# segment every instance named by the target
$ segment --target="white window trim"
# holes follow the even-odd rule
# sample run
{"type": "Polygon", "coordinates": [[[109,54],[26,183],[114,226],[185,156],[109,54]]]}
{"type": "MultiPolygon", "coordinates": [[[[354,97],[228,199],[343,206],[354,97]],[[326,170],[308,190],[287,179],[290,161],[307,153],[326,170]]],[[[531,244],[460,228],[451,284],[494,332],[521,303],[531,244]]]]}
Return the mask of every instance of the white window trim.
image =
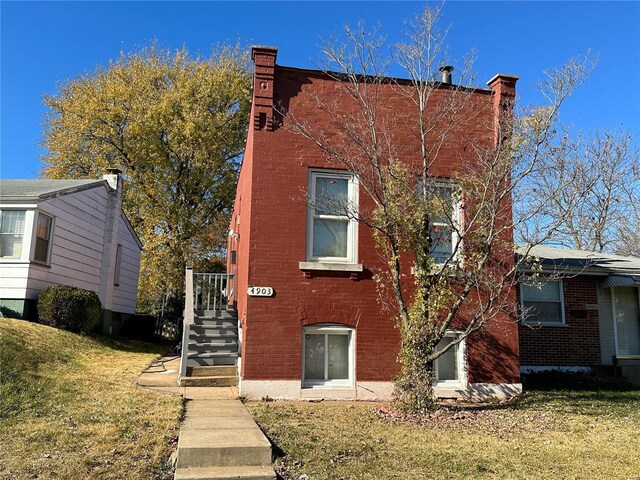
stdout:
{"type": "Polygon", "coordinates": [[[36,264],[48,266],[51,264],[51,260],[53,244],[55,224],[55,216],[41,211],[36,211],[33,219],[32,236],[30,247],[30,255],[29,257],[32,262],[36,264]],[[35,258],[37,238],[38,219],[40,215],[48,216],[51,220],[49,236],[49,243],[47,249],[46,261],[42,261],[35,258]]]}
{"type": "MultiPolygon", "coordinates": [[[[324,324],[319,325],[302,327],[302,370],[301,374],[302,384],[302,388],[355,388],[355,329],[344,325],[324,324]],[[349,342],[348,343],[348,366],[349,378],[341,380],[307,380],[304,378],[305,370],[305,334],[327,334],[348,335],[349,342]]],[[[327,376],[328,362],[328,355],[325,355],[325,377],[327,376]]],[[[325,354],[328,350],[327,345],[327,336],[325,336],[325,354]]]]}
{"type": "Polygon", "coordinates": [[[561,317],[561,322],[544,322],[527,319],[524,314],[525,310],[525,306],[524,291],[523,286],[528,282],[520,282],[519,286],[520,292],[521,322],[523,325],[534,326],[566,326],[564,293],[564,285],[562,279],[551,279],[547,280],[541,279],[540,283],[557,282],[559,290],[561,317]]]}
{"type": "MultiPolygon", "coordinates": [[[[460,195],[456,202],[452,202],[453,210],[451,217],[452,225],[441,222],[430,222],[431,226],[438,227],[452,228],[452,249],[454,249],[450,258],[449,263],[459,261],[462,245],[458,232],[462,224],[462,196],[459,191],[460,195]]],[[[432,185],[437,188],[450,188],[452,193],[460,188],[457,182],[451,179],[443,178],[431,178],[432,185]]],[[[417,186],[419,195],[422,195],[421,183],[423,177],[419,175],[417,186]]],[[[436,261],[435,266],[440,267],[446,263],[436,261]]]]}
{"type": "MultiPolygon", "coordinates": [[[[434,377],[433,386],[436,388],[466,388],[467,382],[466,353],[466,339],[463,339],[458,343],[456,359],[458,378],[457,380],[439,380],[437,377],[438,367],[438,363],[441,357],[436,358],[433,363],[433,369],[434,377]]],[[[449,338],[454,339],[461,334],[460,332],[454,331],[447,331],[443,338],[449,338]]]]}
{"type": "Polygon", "coordinates": [[[308,262],[327,263],[356,264],[358,239],[358,223],[356,219],[345,216],[325,215],[315,215],[315,208],[316,178],[331,178],[344,179],[348,180],[348,200],[351,207],[357,209],[359,204],[358,193],[358,181],[356,176],[349,172],[337,170],[332,170],[310,169],[308,183],[307,230],[307,247],[306,258],[308,262]],[[347,235],[347,257],[319,257],[313,256],[314,218],[334,220],[348,220],[347,235]]]}
{"type": "MultiPolygon", "coordinates": [[[[460,257],[460,245],[458,245],[460,238],[458,233],[461,223],[461,198],[458,198],[456,202],[452,202],[453,211],[451,217],[452,225],[448,225],[447,223],[437,222],[431,222],[432,227],[443,227],[452,229],[451,236],[452,247],[453,251],[451,253],[450,262],[456,262],[460,257]]],[[[454,190],[458,188],[457,183],[451,180],[436,180],[434,184],[436,188],[440,187],[445,188],[451,188],[452,194],[453,195],[454,190]]],[[[444,262],[439,262],[435,265],[444,265],[444,262]]]]}
{"type": "Polygon", "coordinates": [[[35,224],[35,211],[32,206],[18,205],[8,205],[0,208],[0,212],[7,211],[16,210],[25,212],[24,227],[21,253],[20,257],[0,257],[0,263],[9,264],[26,264],[30,263],[30,255],[31,255],[35,224]]]}

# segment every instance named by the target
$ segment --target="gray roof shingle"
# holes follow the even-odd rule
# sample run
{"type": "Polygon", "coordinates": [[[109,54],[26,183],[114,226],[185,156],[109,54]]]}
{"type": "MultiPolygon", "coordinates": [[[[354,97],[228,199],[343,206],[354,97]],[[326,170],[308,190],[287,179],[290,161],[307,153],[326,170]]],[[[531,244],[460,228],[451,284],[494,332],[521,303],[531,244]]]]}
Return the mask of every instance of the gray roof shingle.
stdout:
{"type": "MultiPolygon", "coordinates": [[[[610,274],[640,275],[640,258],[584,251],[538,245],[533,247],[530,252],[530,256],[539,258],[540,263],[543,267],[565,269],[582,269],[586,273],[601,274],[605,275],[610,274]]],[[[517,247],[517,254],[522,254],[524,247],[517,247]]]]}
{"type": "Polygon", "coordinates": [[[17,180],[3,180],[0,180],[0,199],[5,200],[37,200],[68,193],[72,193],[94,187],[106,182],[101,179],[65,180],[45,179],[17,180]]]}

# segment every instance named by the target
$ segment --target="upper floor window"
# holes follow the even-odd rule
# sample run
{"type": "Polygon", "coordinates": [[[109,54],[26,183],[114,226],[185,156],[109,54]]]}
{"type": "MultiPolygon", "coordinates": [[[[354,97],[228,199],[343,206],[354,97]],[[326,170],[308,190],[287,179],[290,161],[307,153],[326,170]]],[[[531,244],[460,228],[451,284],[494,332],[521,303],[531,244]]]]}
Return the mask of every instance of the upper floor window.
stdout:
{"type": "Polygon", "coordinates": [[[114,284],[115,286],[119,286],[120,282],[120,276],[122,260],[122,246],[123,245],[119,244],[117,246],[114,273],[114,284]]]}
{"type": "Polygon", "coordinates": [[[36,235],[34,257],[34,261],[40,262],[48,264],[49,262],[53,219],[52,217],[41,212],[39,212],[37,216],[36,235]]]}
{"type": "MultiPolygon", "coordinates": [[[[427,185],[425,201],[430,215],[430,222],[429,231],[431,238],[430,254],[438,264],[442,264],[456,256],[458,248],[459,238],[458,231],[460,223],[460,194],[455,184],[445,179],[430,179],[430,183],[427,185]]],[[[423,195],[422,180],[420,177],[418,183],[419,194],[423,195]]]]}
{"type": "Polygon", "coordinates": [[[0,257],[5,258],[19,259],[22,255],[23,241],[25,225],[25,210],[3,210],[0,214],[0,257]]]}
{"type": "Polygon", "coordinates": [[[525,323],[560,325],[565,324],[564,311],[563,284],[561,280],[542,280],[522,283],[520,285],[521,306],[523,307],[523,319],[525,323]]]}
{"type": "Polygon", "coordinates": [[[324,170],[315,170],[310,172],[307,247],[307,259],[312,261],[331,262],[356,263],[357,249],[357,222],[354,217],[357,211],[358,199],[357,180],[353,174],[345,172],[324,170]]]}

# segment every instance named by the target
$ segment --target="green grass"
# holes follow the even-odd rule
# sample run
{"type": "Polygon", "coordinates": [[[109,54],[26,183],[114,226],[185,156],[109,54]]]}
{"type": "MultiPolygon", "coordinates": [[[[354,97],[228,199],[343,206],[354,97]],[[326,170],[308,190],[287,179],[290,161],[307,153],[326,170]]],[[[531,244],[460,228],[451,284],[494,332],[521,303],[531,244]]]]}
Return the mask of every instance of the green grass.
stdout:
{"type": "Polygon", "coordinates": [[[164,395],[135,386],[135,379],[144,368],[167,349],[162,346],[103,337],[87,337],[24,321],[0,318],[0,439],[0,478],[37,478],[156,479],[171,478],[168,460],[172,447],[170,443],[177,435],[182,406],[181,398],[164,395]]]}
{"type": "Polygon", "coordinates": [[[281,451],[275,466],[285,479],[296,479],[307,473],[309,480],[332,479],[429,479],[484,478],[531,478],[540,479],[575,478],[640,479],[640,390],[619,392],[571,391],[534,392],[527,395],[515,406],[480,410],[440,411],[428,418],[417,421],[397,420],[380,413],[377,405],[326,403],[252,403],[246,404],[262,428],[281,451]]]}

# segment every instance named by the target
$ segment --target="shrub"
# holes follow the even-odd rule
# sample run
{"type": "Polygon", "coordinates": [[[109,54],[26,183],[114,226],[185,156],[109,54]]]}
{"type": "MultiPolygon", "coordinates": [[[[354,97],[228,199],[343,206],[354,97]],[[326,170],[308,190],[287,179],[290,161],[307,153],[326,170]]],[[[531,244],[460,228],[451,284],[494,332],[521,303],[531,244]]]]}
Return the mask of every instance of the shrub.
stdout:
{"type": "Polygon", "coordinates": [[[41,291],[38,301],[38,321],[43,324],[70,331],[87,333],[95,330],[100,325],[102,318],[102,306],[98,296],[95,292],[71,286],[52,286],[41,291]]]}
{"type": "Polygon", "coordinates": [[[544,371],[527,373],[522,375],[522,379],[523,387],[528,390],[557,390],[588,391],[597,390],[620,391],[628,390],[633,387],[626,382],[624,378],[613,376],[613,369],[609,373],[597,372],[573,372],[557,370],[546,370],[544,371]]]}

